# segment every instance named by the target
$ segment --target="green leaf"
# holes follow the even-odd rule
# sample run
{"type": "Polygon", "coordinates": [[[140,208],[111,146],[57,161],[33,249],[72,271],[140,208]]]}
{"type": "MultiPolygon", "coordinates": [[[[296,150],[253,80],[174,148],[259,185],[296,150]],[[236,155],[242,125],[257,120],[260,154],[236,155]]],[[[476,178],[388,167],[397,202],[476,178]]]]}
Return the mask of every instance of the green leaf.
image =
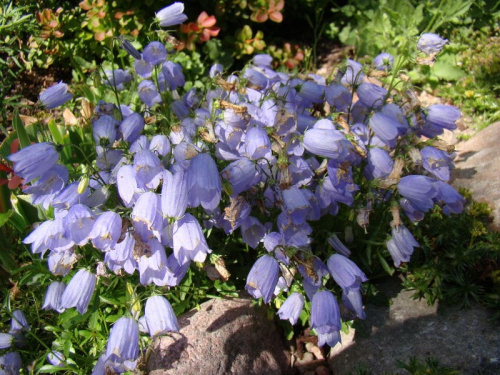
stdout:
{"type": "Polygon", "coordinates": [[[16,131],[20,142],[20,148],[24,148],[30,145],[31,143],[23,124],[19,115],[18,109],[14,109],[13,120],[13,127],[16,131]]]}
{"type": "Polygon", "coordinates": [[[0,227],[1,227],[7,223],[12,215],[13,215],[14,211],[11,209],[8,210],[8,211],[4,213],[0,213],[0,227]]]}
{"type": "Polygon", "coordinates": [[[434,64],[431,69],[431,73],[439,79],[449,81],[455,81],[465,76],[465,73],[457,66],[455,61],[456,57],[454,54],[444,53],[439,56],[434,64]]]}
{"type": "Polygon", "coordinates": [[[383,256],[379,251],[377,254],[377,256],[383,268],[388,274],[392,276],[394,273],[395,269],[390,266],[389,265],[383,256]]]}

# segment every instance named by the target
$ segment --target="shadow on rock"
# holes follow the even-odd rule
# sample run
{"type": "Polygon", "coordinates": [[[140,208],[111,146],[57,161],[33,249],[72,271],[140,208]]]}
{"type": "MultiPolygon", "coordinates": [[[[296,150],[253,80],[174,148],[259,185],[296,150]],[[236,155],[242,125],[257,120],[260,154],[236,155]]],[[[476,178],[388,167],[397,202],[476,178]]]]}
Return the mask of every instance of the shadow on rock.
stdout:
{"type": "MultiPolygon", "coordinates": [[[[385,306],[366,305],[367,320],[356,324],[358,328],[343,336],[343,346],[338,345],[332,349],[329,365],[336,375],[353,373],[355,369],[367,369],[378,375],[387,372],[398,372],[397,361],[408,362],[409,358],[416,357],[423,361],[430,357],[436,358],[442,366],[448,366],[458,370],[463,374],[483,374],[482,369],[494,366],[496,373],[500,373],[500,328],[498,323],[492,324],[490,320],[491,312],[479,306],[475,306],[467,310],[446,306],[428,306],[426,302],[412,299],[413,292],[399,289],[393,285],[381,289],[389,293],[392,303],[385,306]]],[[[400,369],[400,373],[407,373],[400,369]]]]}

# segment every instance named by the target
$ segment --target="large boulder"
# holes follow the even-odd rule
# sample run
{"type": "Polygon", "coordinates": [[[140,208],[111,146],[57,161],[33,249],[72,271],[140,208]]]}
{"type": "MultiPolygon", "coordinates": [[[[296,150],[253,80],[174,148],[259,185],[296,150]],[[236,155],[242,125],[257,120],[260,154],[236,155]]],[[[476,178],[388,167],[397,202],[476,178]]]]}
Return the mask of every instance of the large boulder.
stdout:
{"type": "Polygon", "coordinates": [[[496,230],[500,230],[500,148],[499,144],[500,140],[500,122],[497,122],[482,130],[468,140],[460,143],[456,145],[457,157],[455,160],[455,168],[452,172],[452,184],[455,188],[462,187],[470,189],[475,200],[488,202],[493,210],[494,220],[491,227],[496,230]]]}
{"type": "Polygon", "coordinates": [[[151,352],[147,361],[147,373],[151,375],[178,374],[195,374],[199,375],[210,374],[231,374],[236,375],[263,374],[277,374],[288,373],[290,366],[290,358],[283,337],[272,320],[268,319],[266,309],[253,307],[250,299],[214,299],[200,305],[200,311],[194,310],[180,316],[178,320],[180,332],[158,338],[153,342],[151,352]]]}

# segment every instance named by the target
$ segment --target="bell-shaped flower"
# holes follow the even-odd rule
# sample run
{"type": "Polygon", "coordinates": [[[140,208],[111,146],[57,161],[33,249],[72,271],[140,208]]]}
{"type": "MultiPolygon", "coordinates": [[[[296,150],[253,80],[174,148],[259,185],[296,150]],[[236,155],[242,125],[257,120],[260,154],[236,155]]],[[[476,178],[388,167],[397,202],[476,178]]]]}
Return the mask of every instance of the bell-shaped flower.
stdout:
{"type": "Polygon", "coordinates": [[[457,129],[456,121],[461,117],[461,113],[459,109],[454,106],[448,105],[439,104],[435,104],[430,106],[425,110],[426,114],[425,119],[429,122],[444,129],[453,130],[457,129]]]}
{"type": "Polygon", "coordinates": [[[246,155],[249,159],[254,160],[265,158],[270,160],[271,156],[271,143],[268,135],[266,131],[259,127],[255,126],[247,130],[245,137],[245,147],[246,155]]]}
{"type": "Polygon", "coordinates": [[[184,171],[180,170],[173,173],[165,169],[163,176],[163,182],[161,196],[161,207],[163,215],[170,218],[181,218],[184,214],[188,205],[187,184],[187,180],[184,171]]]}
{"type": "Polygon", "coordinates": [[[107,211],[98,216],[91,231],[88,236],[92,241],[93,246],[103,251],[107,251],[114,248],[120,237],[122,225],[122,218],[116,213],[111,211],[107,211]]]}
{"type": "Polygon", "coordinates": [[[266,88],[268,84],[268,80],[265,75],[258,71],[258,70],[251,68],[246,68],[243,74],[243,78],[247,79],[248,81],[247,85],[252,88],[259,90],[265,89],[266,88]]]}
{"type": "Polygon", "coordinates": [[[153,107],[157,103],[161,103],[162,101],[161,97],[155,85],[152,81],[148,80],[144,80],[139,84],[138,89],[138,94],[141,101],[149,107],[153,107]]]}
{"type": "Polygon", "coordinates": [[[355,263],[348,258],[340,254],[334,254],[327,260],[327,266],[330,273],[336,282],[342,289],[346,290],[352,288],[359,288],[362,282],[364,282],[368,280],[366,276],[359,268],[355,263]]]}
{"type": "Polygon", "coordinates": [[[13,337],[11,334],[4,333],[0,333],[0,349],[4,349],[8,348],[12,345],[13,337]]]}
{"type": "Polygon", "coordinates": [[[325,98],[329,105],[337,112],[345,112],[352,103],[352,93],[349,89],[344,86],[337,84],[333,84],[326,87],[325,92],[325,98]]]}
{"type": "Polygon", "coordinates": [[[132,144],[137,139],[144,128],[145,124],[144,117],[137,113],[132,113],[123,119],[119,126],[120,131],[124,140],[132,144]]]}
{"type": "Polygon", "coordinates": [[[437,192],[436,196],[434,198],[434,202],[442,207],[445,214],[450,215],[450,213],[459,214],[462,212],[465,204],[465,199],[451,186],[447,183],[440,181],[434,181],[433,184],[437,192]]]}
{"type": "Polygon", "coordinates": [[[63,353],[53,350],[55,351],[50,352],[46,357],[48,362],[54,366],[59,367],[65,367],[66,365],[65,363],[66,359],[63,353]]]}
{"type": "Polygon", "coordinates": [[[115,142],[117,138],[116,125],[116,120],[112,117],[107,115],[103,115],[96,120],[93,124],[93,137],[97,145],[100,145],[105,147],[111,145],[115,142]]]}
{"type": "Polygon", "coordinates": [[[161,236],[160,233],[163,227],[163,218],[161,214],[161,208],[160,197],[154,192],[149,191],[140,195],[135,204],[131,214],[131,217],[135,232],[144,242],[147,242],[149,238],[155,237],[159,240],[161,236]]]}
{"type": "Polygon", "coordinates": [[[133,274],[139,267],[137,262],[133,255],[136,242],[131,233],[129,231],[125,233],[123,240],[116,244],[114,248],[105,253],[104,261],[109,269],[113,272],[118,274],[121,269],[125,270],[129,274],[133,274]]]}
{"type": "Polygon", "coordinates": [[[96,276],[85,269],[81,269],[73,276],[62,294],[60,307],[65,309],[75,307],[80,314],[85,314],[93,294],[96,282],[96,276]]]}
{"type": "Polygon", "coordinates": [[[136,178],[139,185],[145,186],[151,189],[155,189],[159,185],[163,170],[161,163],[157,155],[153,152],[148,149],[138,151],[136,154],[135,153],[133,164],[136,174],[136,178]]]}
{"type": "Polygon", "coordinates": [[[162,63],[166,60],[167,54],[165,47],[161,42],[155,41],[151,41],[144,49],[142,55],[143,59],[148,62],[152,65],[158,65],[162,63]]]}
{"type": "Polygon", "coordinates": [[[262,225],[258,219],[252,216],[248,216],[248,217],[241,221],[241,226],[240,228],[243,242],[249,245],[250,247],[255,249],[264,237],[266,233],[266,228],[262,225]]]}
{"type": "Polygon", "coordinates": [[[23,312],[20,310],[15,310],[12,312],[11,327],[11,328],[9,332],[11,334],[16,334],[24,330],[30,331],[30,327],[23,312]]]}
{"type": "Polygon", "coordinates": [[[277,313],[282,320],[289,320],[292,325],[296,324],[304,305],[304,297],[299,293],[294,292],[285,301],[280,308],[277,313]]]}
{"type": "Polygon", "coordinates": [[[122,317],[116,321],[111,329],[106,348],[105,360],[120,365],[127,365],[129,370],[133,370],[139,354],[139,331],[138,326],[134,319],[129,317],[122,317]]]}
{"type": "MultiPolygon", "coordinates": [[[[15,375],[20,374],[22,367],[22,361],[20,356],[18,352],[10,352],[0,357],[0,367],[3,371],[2,370],[2,374],[9,375],[15,375]]],[[[0,347],[1,349],[1,343],[0,347]]],[[[1,338],[0,341],[1,342],[1,338]]]]}
{"type": "Polygon", "coordinates": [[[382,52],[374,58],[373,63],[376,69],[380,71],[390,71],[392,68],[394,62],[394,58],[391,54],[384,52],[382,52]]]}
{"type": "Polygon", "coordinates": [[[328,244],[334,248],[338,253],[347,257],[351,254],[350,250],[341,242],[337,235],[334,234],[327,239],[328,244]]]}
{"type": "Polygon", "coordinates": [[[359,288],[350,288],[343,291],[342,300],[345,306],[354,313],[355,313],[357,317],[361,319],[365,319],[366,315],[363,309],[362,299],[361,292],[359,288]]]}
{"type": "Polygon", "coordinates": [[[149,333],[151,337],[164,334],[168,332],[176,332],[179,330],[176,316],[171,305],[165,297],[157,295],[148,298],[146,302],[144,319],[149,333]]]}
{"type": "Polygon", "coordinates": [[[48,142],[44,142],[38,143],[26,147],[13,154],[9,155],[7,158],[14,163],[13,169],[15,174],[24,179],[24,183],[28,183],[42,175],[47,171],[55,166],[59,158],[59,155],[54,146],[54,145],[48,142]]]}
{"type": "Polygon", "coordinates": [[[333,129],[326,129],[314,128],[307,130],[304,134],[303,143],[306,150],[315,155],[335,159],[340,161],[345,159],[350,154],[350,150],[346,143],[350,143],[345,138],[344,134],[337,130],[333,129]]]}
{"type": "Polygon", "coordinates": [[[137,60],[137,59],[141,59],[141,55],[139,51],[135,48],[129,40],[125,39],[121,39],[121,46],[126,52],[137,60]]]}
{"type": "Polygon", "coordinates": [[[234,161],[227,166],[221,173],[222,177],[228,181],[231,185],[232,190],[231,192],[231,196],[235,196],[245,191],[249,190],[252,186],[258,182],[258,173],[255,164],[246,157],[243,157],[234,161]]]}
{"type": "Polygon", "coordinates": [[[158,154],[158,155],[163,157],[167,155],[171,151],[171,147],[170,142],[167,136],[159,134],[158,134],[152,137],[149,147],[150,151],[151,151],[158,154]]]}
{"type": "Polygon", "coordinates": [[[268,304],[273,296],[278,280],[279,274],[279,264],[272,256],[264,255],[257,260],[252,267],[247,277],[245,289],[255,298],[263,298],[264,303],[268,304]]]}
{"type": "Polygon", "coordinates": [[[332,332],[324,334],[318,334],[318,346],[321,347],[325,345],[326,344],[333,348],[337,343],[341,343],[341,340],[340,331],[332,331],[332,332]]]}
{"type": "Polygon", "coordinates": [[[41,309],[50,310],[54,310],[60,313],[64,311],[65,309],[61,307],[61,297],[66,287],[65,283],[54,281],[49,286],[46,292],[44,302],[41,309]]]}
{"type": "Polygon", "coordinates": [[[364,75],[362,71],[363,65],[351,59],[348,59],[346,69],[344,74],[341,79],[341,83],[344,85],[353,85],[360,84],[364,80],[364,75]]]}
{"type": "Polygon", "coordinates": [[[138,58],[134,63],[134,68],[137,74],[142,78],[147,78],[151,77],[153,70],[153,65],[149,62],[143,59],[142,60],[142,55],[139,60],[138,58]]]}
{"type": "Polygon", "coordinates": [[[434,55],[440,52],[443,48],[448,42],[448,40],[440,37],[439,35],[432,33],[423,33],[420,37],[417,44],[417,49],[429,55],[434,55]]]}
{"type": "Polygon", "coordinates": [[[185,83],[185,77],[183,73],[182,67],[180,64],[170,61],[166,61],[162,67],[162,72],[165,79],[166,83],[170,90],[175,90],[180,87],[183,87],[185,83]]]}
{"type": "Polygon", "coordinates": [[[206,210],[212,211],[218,206],[221,198],[221,193],[222,187],[220,175],[214,160],[212,158],[208,153],[200,153],[194,157],[193,157],[187,170],[187,184],[189,205],[192,207],[196,207],[200,205],[206,210]]]}
{"type": "Polygon", "coordinates": [[[189,116],[189,108],[180,100],[175,100],[170,103],[170,107],[175,116],[179,119],[182,120],[189,116]]]}
{"type": "Polygon", "coordinates": [[[394,161],[386,150],[378,147],[374,147],[369,149],[367,157],[367,163],[363,171],[365,176],[368,180],[377,179],[383,179],[388,177],[391,173],[393,169],[394,165],[394,161]]]}
{"type": "Polygon", "coordinates": [[[73,95],[68,92],[68,85],[62,82],[60,82],[51,86],[40,94],[39,98],[43,105],[48,109],[52,109],[57,107],[72,99],[73,95]]]}
{"type": "Polygon", "coordinates": [[[142,150],[149,149],[150,142],[148,138],[144,135],[140,135],[137,139],[137,140],[133,142],[130,146],[129,150],[131,154],[135,154],[140,151],[142,150]]]}
{"type": "Polygon", "coordinates": [[[438,194],[433,184],[434,180],[428,177],[419,175],[409,175],[401,178],[398,184],[398,190],[401,195],[408,200],[411,205],[416,209],[423,212],[429,211],[434,205],[433,199],[438,194]]]}
{"type": "Polygon", "coordinates": [[[160,26],[165,27],[177,25],[181,24],[187,20],[187,16],[183,13],[184,11],[184,4],[180,2],[176,2],[162,9],[156,13],[156,18],[159,22],[160,26]]]}
{"type": "Polygon", "coordinates": [[[300,224],[304,223],[308,215],[312,208],[308,200],[304,194],[302,189],[300,189],[295,186],[291,186],[291,187],[282,191],[283,204],[288,216],[294,224],[300,224]]]}
{"type": "Polygon", "coordinates": [[[38,180],[30,186],[26,187],[23,191],[25,194],[29,194],[33,205],[40,205],[46,209],[47,209],[54,198],[64,187],[69,177],[69,173],[66,167],[62,165],[57,164],[40,176],[38,180]]]}
{"type": "Polygon", "coordinates": [[[132,75],[128,71],[120,69],[114,70],[107,70],[103,73],[105,73],[104,83],[109,86],[112,86],[116,88],[116,90],[120,91],[125,89],[125,84],[130,82],[132,79],[132,75]]]}
{"type": "Polygon", "coordinates": [[[51,251],[46,262],[50,272],[54,275],[59,276],[66,276],[73,269],[73,265],[82,257],[76,253],[73,248],[68,248],[70,249],[55,251],[51,251]]]}
{"type": "Polygon", "coordinates": [[[311,328],[315,330],[319,334],[328,334],[336,331],[340,331],[341,327],[340,312],[337,302],[333,294],[327,290],[323,290],[315,293],[312,300],[310,321],[311,323],[311,328]]]}
{"type": "Polygon", "coordinates": [[[95,216],[91,210],[86,206],[82,204],[74,204],[69,210],[67,214],[63,219],[63,224],[66,232],[71,240],[78,246],[84,246],[89,240],[89,235],[93,228],[95,221],[95,216]]]}
{"type": "Polygon", "coordinates": [[[450,170],[452,166],[452,160],[450,156],[446,152],[437,149],[431,146],[428,146],[419,151],[422,157],[422,166],[430,173],[435,177],[443,181],[448,181],[450,178],[450,170]]]}
{"type": "Polygon", "coordinates": [[[167,269],[163,280],[163,284],[171,287],[178,286],[186,274],[190,266],[191,262],[187,262],[181,265],[172,253],[167,260],[167,269]]]}
{"type": "Polygon", "coordinates": [[[400,225],[392,228],[392,239],[387,242],[387,246],[390,253],[394,261],[395,266],[398,268],[401,262],[408,262],[414,250],[414,247],[419,247],[418,242],[414,238],[410,231],[403,225],[400,225]]]}
{"type": "Polygon", "coordinates": [[[386,89],[377,85],[370,83],[363,83],[358,86],[356,92],[360,101],[367,107],[376,109],[381,108],[384,104],[388,93],[386,89]]]}
{"type": "Polygon", "coordinates": [[[200,225],[197,219],[190,214],[186,214],[180,219],[175,222],[172,230],[173,242],[173,248],[174,254],[178,261],[182,265],[189,261],[204,262],[207,254],[211,252],[208,246],[200,225]]]}
{"type": "Polygon", "coordinates": [[[396,143],[399,133],[398,128],[400,125],[396,119],[381,112],[377,112],[369,119],[369,126],[378,137],[388,146],[392,148],[396,147],[396,143]]]}
{"type": "Polygon", "coordinates": [[[73,205],[84,202],[90,194],[90,191],[87,186],[83,191],[79,192],[79,187],[80,181],[75,181],[67,185],[53,198],[51,202],[51,206],[57,209],[66,210],[70,209],[73,205]]]}

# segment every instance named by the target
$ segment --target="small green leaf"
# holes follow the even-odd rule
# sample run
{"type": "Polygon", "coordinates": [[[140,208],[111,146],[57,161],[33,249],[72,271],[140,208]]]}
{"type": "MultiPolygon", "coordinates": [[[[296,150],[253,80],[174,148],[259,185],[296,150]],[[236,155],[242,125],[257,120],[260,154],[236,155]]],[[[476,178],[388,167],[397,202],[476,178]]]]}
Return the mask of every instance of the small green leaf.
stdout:
{"type": "Polygon", "coordinates": [[[13,128],[16,130],[20,144],[20,148],[25,148],[31,144],[31,142],[27,134],[21,119],[19,115],[18,109],[14,109],[13,120],[13,128]]]}

